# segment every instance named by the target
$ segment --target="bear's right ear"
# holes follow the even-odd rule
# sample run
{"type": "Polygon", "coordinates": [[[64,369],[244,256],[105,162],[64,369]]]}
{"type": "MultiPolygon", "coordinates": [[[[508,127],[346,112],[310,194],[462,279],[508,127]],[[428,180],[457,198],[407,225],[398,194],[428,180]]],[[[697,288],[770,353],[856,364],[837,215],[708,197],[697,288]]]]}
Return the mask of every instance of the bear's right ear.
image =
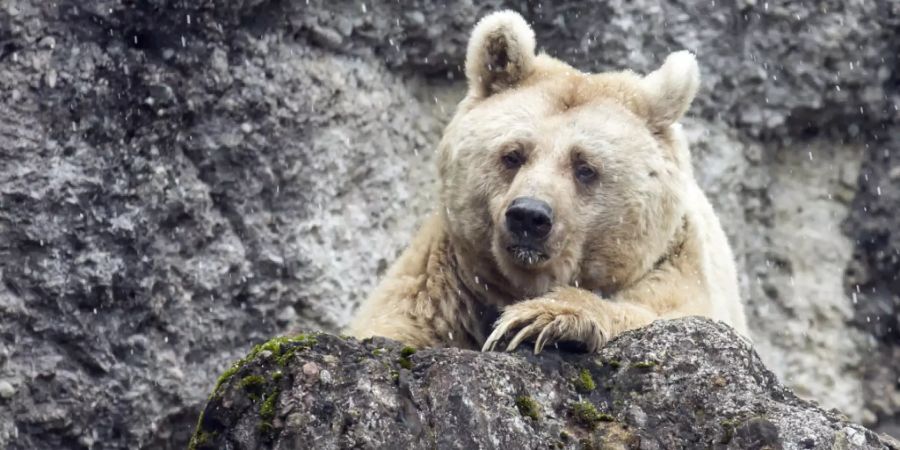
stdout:
{"type": "Polygon", "coordinates": [[[490,14],[481,19],[475,27],[469,40],[466,57],[465,70],[468,79],[470,93],[479,98],[484,98],[515,86],[523,80],[532,72],[535,58],[535,39],[534,32],[521,15],[512,11],[498,11],[490,14]]]}

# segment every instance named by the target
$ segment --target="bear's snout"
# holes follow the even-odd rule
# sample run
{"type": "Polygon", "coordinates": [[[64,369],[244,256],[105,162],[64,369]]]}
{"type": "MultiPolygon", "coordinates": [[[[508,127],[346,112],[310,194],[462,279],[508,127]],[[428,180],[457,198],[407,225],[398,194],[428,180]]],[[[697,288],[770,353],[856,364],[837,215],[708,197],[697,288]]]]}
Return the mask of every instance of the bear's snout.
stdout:
{"type": "Polygon", "coordinates": [[[511,235],[521,242],[532,242],[544,240],[550,233],[553,223],[553,210],[547,202],[531,197],[519,197],[512,201],[506,212],[506,226],[511,235]]]}

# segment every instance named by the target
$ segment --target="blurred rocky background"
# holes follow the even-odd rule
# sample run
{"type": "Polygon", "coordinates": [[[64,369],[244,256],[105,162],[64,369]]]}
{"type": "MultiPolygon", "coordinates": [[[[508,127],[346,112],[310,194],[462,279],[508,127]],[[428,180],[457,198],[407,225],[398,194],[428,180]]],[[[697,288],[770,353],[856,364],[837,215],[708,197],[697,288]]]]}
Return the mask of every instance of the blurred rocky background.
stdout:
{"type": "Polygon", "coordinates": [[[585,70],[654,69],[671,50],[691,49],[701,61],[702,90],[685,123],[693,145],[697,177],[712,199],[736,251],[755,344],[764,362],[795,392],[877,430],[900,436],[900,60],[900,4],[892,0],[799,2],[725,1],[524,1],[402,2],[239,0],[1,0],[0,17],[0,448],[183,448],[218,374],[254,344],[293,329],[338,331],[434,205],[434,146],[463,91],[461,68],[468,32],[479,17],[498,8],[514,8],[534,24],[540,48],[585,70]]]}

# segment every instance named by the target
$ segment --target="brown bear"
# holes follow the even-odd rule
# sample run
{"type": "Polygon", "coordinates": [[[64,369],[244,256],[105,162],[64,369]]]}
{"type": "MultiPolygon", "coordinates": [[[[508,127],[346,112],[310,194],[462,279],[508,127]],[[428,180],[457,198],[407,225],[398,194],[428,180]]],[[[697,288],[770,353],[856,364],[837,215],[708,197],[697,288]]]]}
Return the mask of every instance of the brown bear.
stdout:
{"type": "Polygon", "coordinates": [[[669,55],[659,69],[643,77],[630,71],[587,74],[545,54],[536,55],[534,33],[519,14],[505,10],[484,17],[475,27],[468,46],[465,69],[469,87],[439,145],[440,205],[358,313],[346,332],[357,337],[384,336],[415,346],[447,346],[491,350],[502,340],[511,351],[524,341],[533,341],[535,353],[548,344],[570,342],[592,352],[620,333],[663,319],[697,315],[723,321],[745,336],[749,333],[739,295],[733,254],[714,211],[693,177],[687,143],[678,121],[689,107],[700,83],[695,57],[686,50],[669,55]]]}

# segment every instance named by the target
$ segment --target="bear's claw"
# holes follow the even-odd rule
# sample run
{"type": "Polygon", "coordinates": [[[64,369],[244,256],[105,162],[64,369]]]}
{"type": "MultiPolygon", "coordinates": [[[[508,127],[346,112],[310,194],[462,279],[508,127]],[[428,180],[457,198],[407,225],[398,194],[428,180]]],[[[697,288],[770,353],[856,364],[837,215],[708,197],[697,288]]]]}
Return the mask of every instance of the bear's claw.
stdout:
{"type": "Polygon", "coordinates": [[[482,351],[493,351],[501,340],[512,330],[520,328],[506,347],[506,351],[513,351],[524,341],[534,338],[534,353],[539,354],[546,345],[563,341],[577,342],[583,344],[589,352],[595,352],[606,342],[608,333],[604,333],[601,326],[588,312],[555,300],[540,298],[519,303],[509,306],[498,321],[494,330],[483,345],[482,351]]]}

